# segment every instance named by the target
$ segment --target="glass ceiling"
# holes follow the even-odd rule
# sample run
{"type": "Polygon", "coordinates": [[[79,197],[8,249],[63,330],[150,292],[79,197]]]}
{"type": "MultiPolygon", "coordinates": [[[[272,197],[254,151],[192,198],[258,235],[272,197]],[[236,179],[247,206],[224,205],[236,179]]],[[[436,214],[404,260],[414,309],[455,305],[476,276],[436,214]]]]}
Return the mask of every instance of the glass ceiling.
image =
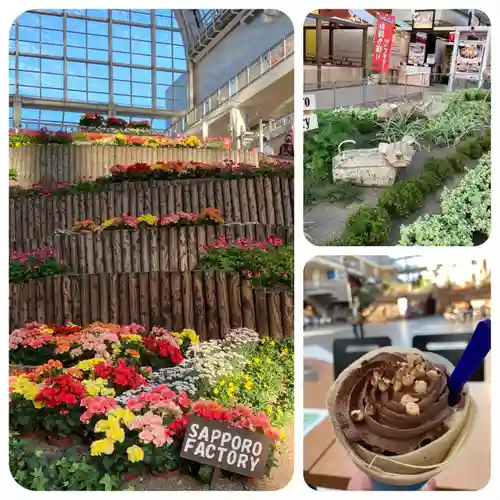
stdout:
{"type": "MultiPolygon", "coordinates": [[[[146,10],[53,9],[30,11],[19,16],[10,29],[9,56],[9,93],[42,100],[44,109],[22,106],[22,127],[36,129],[46,126],[53,129],[76,127],[82,112],[64,111],[61,101],[78,104],[92,113],[94,103],[146,109],[153,115],[155,110],[179,111],[187,109],[187,61],[182,35],[172,10],[168,9],[146,10]],[[54,109],[46,109],[52,102],[54,109]]],[[[153,129],[166,130],[170,125],[170,120],[165,118],[157,119],[153,117],[153,129]]],[[[132,109],[119,117],[136,119],[132,109]]],[[[9,119],[12,127],[12,108],[9,119]]]]}

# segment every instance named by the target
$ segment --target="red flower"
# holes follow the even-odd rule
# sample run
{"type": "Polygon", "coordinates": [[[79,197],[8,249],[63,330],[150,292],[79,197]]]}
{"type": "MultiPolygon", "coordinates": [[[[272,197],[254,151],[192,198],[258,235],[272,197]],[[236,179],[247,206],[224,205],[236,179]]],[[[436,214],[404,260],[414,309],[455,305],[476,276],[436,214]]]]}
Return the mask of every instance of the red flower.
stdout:
{"type": "Polygon", "coordinates": [[[84,386],[78,381],[68,374],[55,375],[57,376],[47,378],[44,383],[44,386],[35,398],[35,402],[41,402],[46,406],[53,408],[64,405],[71,406],[79,405],[82,398],[85,397],[86,393],[84,386]]]}

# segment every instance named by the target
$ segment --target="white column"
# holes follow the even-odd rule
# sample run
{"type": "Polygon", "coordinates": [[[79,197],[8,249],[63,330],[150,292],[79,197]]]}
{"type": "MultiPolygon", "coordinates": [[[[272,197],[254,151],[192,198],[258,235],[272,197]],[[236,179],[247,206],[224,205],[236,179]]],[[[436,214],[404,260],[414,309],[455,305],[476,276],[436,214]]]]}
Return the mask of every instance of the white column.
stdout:
{"type": "Polygon", "coordinates": [[[22,119],[22,102],[20,96],[14,94],[13,99],[13,127],[15,128],[19,128],[21,127],[22,119]]]}
{"type": "Polygon", "coordinates": [[[208,122],[204,121],[202,123],[202,135],[203,139],[206,139],[209,135],[208,126],[208,122]]]}
{"type": "Polygon", "coordinates": [[[261,119],[259,119],[259,151],[262,152],[263,152],[264,144],[264,133],[263,120],[261,119]]]}

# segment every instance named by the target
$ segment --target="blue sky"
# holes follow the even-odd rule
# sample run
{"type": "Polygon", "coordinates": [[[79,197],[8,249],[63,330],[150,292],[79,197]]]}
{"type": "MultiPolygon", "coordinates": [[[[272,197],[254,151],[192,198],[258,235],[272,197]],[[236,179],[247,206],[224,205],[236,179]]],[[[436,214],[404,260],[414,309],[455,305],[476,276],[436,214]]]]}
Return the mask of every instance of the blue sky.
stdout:
{"type": "MultiPolygon", "coordinates": [[[[64,55],[67,63],[67,98],[71,101],[89,102],[89,112],[93,103],[108,103],[110,99],[109,87],[110,77],[113,85],[112,99],[117,105],[175,110],[187,109],[186,71],[187,67],[186,56],[181,33],[171,9],[155,10],[156,40],[152,40],[152,19],[151,10],[112,10],[112,27],[108,28],[108,10],[85,9],[67,10],[66,32],[67,36],[66,55],[64,44],[64,21],[61,10],[54,9],[43,13],[25,12],[12,26],[10,32],[9,81],[11,94],[15,92],[16,35],[18,39],[18,69],[20,94],[29,97],[61,100],[64,96],[64,55]],[[156,52],[156,88],[153,89],[152,57],[156,52]],[[111,58],[112,78],[107,59],[111,58]],[[108,51],[108,41],[111,40],[112,48],[108,51]],[[156,106],[152,99],[156,90],[156,106]],[[93,17],[97,19],[89,20],[84,17],[93,17]]],[[[81,113],[69,113],[23,109],[23,120],[34,125],[39,120],[57,123],[76,123],[81,113]]],[[[157,128],[161,129],[169,125],[165,120],[155,120],[157,128]]]]}

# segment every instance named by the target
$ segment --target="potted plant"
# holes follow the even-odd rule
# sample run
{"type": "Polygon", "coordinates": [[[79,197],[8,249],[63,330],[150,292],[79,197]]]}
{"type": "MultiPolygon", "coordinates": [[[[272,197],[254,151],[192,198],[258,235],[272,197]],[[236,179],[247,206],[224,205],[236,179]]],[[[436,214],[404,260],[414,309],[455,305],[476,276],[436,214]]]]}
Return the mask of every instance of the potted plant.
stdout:
{"type": "Polygon", "coordinates": [[[103,123],[103,116],[97,113],[85,113],[80,119],[80,126],[85,127],[101,127],[103,123]]]}
{"type": "Polygon", "coordinates": [[[108,117],[106,123],[107,128],[118,129],[122,130],[126,128],[127,124],[127,123],[124,119],[116,117],[108,117]]]}

